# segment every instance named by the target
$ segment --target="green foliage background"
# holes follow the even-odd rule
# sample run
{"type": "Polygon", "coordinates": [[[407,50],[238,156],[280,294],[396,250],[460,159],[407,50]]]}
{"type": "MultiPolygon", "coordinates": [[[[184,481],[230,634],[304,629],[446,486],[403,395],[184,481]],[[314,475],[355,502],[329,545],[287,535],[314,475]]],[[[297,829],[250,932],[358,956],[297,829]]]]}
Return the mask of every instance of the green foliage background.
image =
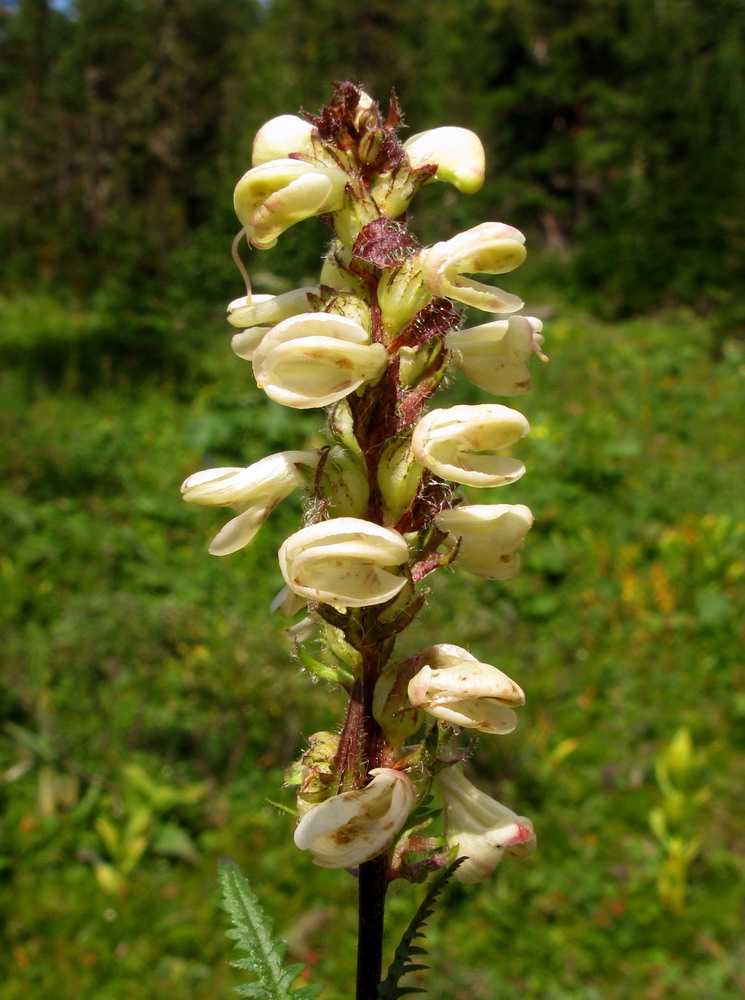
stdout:
{"type": "MultiPolygon", "coordinates": [[[[524,865],[505,865],[482,887],[454,886],[428,926],[431,997],[494,1000],[728,1000],[743,994],[745,666],[742,659],[745,557],[742,426],[743,109],[743,3],[625,0],[464,0],[462,4],[275,0],[262,5],[236,0],[85,0],[56,10],[42,0],[0,5],[0,265],[0,418],[3,441],[0,643],[2,647],[0,781],[0,974],[7,999],[215,1000],[238,982],[217,903],[216,860],[233,856],[247,873],[294,959],[309,965],[327,1000],[347,999],[353,975],[353,882],[348,875],[318,870],[291,845],[292,820],[265,800],[285,801],[281,773],[313,731],[335,726],[342,707],[339,695],[300,672],[267,606],[280,584],[275,548],[300,522],[292,499],[279,507],[250,549],[222,561],[207,556],[206,544],[224,516],[182,506],[177,491],[183,476],[204,466],[249,463],[273,451],[318,443],[319,414],[294,414],[264,400],[229,350],[223,304],[243,291],[226,249],[235,230],[229,192],[248,163],[253,132],[270,115],[319,106],[336,78],[360,79],[380,99],[395,84],[413,131],[449,122],[475,128],[486,140],[490,171],[484,191],[469,199],[436,185],[424,191],[412,225],[429,242],[491,217],[524,227],[534,252],[508,284],[547,320],[549,366],[535,365],[535,391],[519,401],[534,430],[520,446],[530,473],[498,501],[526,502],[536,514],[519,578],[502,585],[445,573],[403,650],[442,640],[465,644],[512,675],[529,693],[516,734],[481,746],[474,771],[481,786],[534,819],[541,849],[524,865]],[[703,844],[689,866],[683,911],[670,912],[657,890],[667,851],[651,831],[648,814],[665,800],[654,766],[684,724],[698,753],[675,809],[677,835],[703,844]]],[[[319,222],[290,229],[278,248],[251,261],[263,291],[315,274],[327,234],[319,222]]],[[[389,956],[423,891],[394,886],[389,956]]],[[[453,378],[450,400],[478,401],[477,390],[453,378]]]]}

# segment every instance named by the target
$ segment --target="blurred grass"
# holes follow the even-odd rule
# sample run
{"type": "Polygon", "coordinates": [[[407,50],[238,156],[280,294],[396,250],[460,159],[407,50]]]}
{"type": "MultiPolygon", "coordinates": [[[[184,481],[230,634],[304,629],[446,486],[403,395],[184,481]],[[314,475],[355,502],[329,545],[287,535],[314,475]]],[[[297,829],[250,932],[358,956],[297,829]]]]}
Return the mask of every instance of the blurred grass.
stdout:
{"type": "MultiPolygon", "coordinates": [[[[0,907],[7,944],[0,955],[4,998],[215,1000],[237,982],[216,904],[215,865],[222,854],[237,859],[296,956],[327,984],[326,1000],[347,999],[353,975],[354,885],[349,875],[317,870],[291,843],[292,820],[265,800],[292,802],[280,788],[282,771],[314,731],[338,724],[341,697],[301,673],[266,607],[281,583],[275,548],[298,525],[299,507],[291,500],[278,507],[250,549],[221,561],[207,555],[205,546],[226,515],[182,506],[177,486],[189,472],[211,465],[249,463],[272,451],[317,443],[320,414],[294,414],[266,401],[252,384],[249,368],[232,358],[221,320],[178,303],[129,309],[29,297],[0,301],[0,429],[4,441],[0,517],[7,545],[0,556],[2,676],[0,907]]],[[[489,499],[530,504],[536,516],[519,577],[502,585],[451,572],[435,583],[429,606],[400,645],[403,653],[434,641],[459,642],[512,675],[528,692],[517,733],[481,744],[473,767],[479,784],[536,822],[540,851],[523,865],[503,865],[483,887],[452,887],[429,930],[431,999],[524,1000],[728,1000],[742,995],[745,832],[740,792],[745,774],[745,666],[742,655],[745,504],[742,441],[745,350],[705,319],[682,311],[610,325],[592,320],[548,291],[536,304],[557,315],[546,324],[549,365],[533,362],[535,391],[515,401],[531,420],[532,434],[519,445],[529,474],[489,499]],[[703,837],[681,915],[665,910],[656,891],[662,851],[649,828],[648,813],[660,802],[653,761],[684,723],[708,762],[701,780],[710,797],[688,834],[703,837]]],[[[390,899],[391,949],[422,891],[395,883],[390,899]]],[[[452,380],[449,401],[484,399],[462,380],[452,380]]]]}

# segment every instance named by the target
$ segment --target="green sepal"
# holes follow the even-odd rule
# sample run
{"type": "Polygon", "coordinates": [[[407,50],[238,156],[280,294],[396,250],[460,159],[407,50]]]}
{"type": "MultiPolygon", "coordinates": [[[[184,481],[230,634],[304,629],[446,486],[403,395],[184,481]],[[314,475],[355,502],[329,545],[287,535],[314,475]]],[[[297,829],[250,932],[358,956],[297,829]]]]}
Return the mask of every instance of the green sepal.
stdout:
{"type": "Polygon", "coordinates": [[[326,664],[312,657],[306,650],[301,647],[297,647],[296,652],[300,661],[305,668],[314,675],[323,680],[331,681],[339,684],[345,687],[350,687],[354,680],[353,675],[341,667],[326,664]]]}

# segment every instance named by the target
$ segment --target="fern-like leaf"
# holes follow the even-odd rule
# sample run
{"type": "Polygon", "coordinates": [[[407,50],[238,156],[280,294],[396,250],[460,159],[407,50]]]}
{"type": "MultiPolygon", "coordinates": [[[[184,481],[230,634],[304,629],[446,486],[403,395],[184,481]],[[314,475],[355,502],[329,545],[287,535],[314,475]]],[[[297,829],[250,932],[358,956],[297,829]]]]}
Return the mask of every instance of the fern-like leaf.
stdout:
{"type": "Polygon", "coordinates": [[[425,949],[414,943],[415,939],[424,936],[424,925],[433,912],[435,901],[449,879],[466,858],[458,858],[440,873],[434,881],[403,935],[397,948],[386,978],[378,987],[378,1000],[399,1000],[399,998],[424,991],[418,988],[399,986],[399,980],[407,973],[426,970],[428,966],[412,960],[414,956],[426,955],[425,949]]]}
{"type": "Polygon", "coordinates": [[[257,981],[236,987],[236,994],[256,1000],[313,1000],[323,988],[319,985],[303,986],[293,990],[292,984],[304,967],[300,964],[283,965],[287,945],[274,940],[271,921],[262,909],[248,882],[233,861],[226,859],[220,862],[219,877],[222,890],[222,905],[228,914],[233,925],[226,935],[236,941],[236,948],[247,953],[247,957],[231,963],[234,967],[250,971],[257,977],[257,981]]]}

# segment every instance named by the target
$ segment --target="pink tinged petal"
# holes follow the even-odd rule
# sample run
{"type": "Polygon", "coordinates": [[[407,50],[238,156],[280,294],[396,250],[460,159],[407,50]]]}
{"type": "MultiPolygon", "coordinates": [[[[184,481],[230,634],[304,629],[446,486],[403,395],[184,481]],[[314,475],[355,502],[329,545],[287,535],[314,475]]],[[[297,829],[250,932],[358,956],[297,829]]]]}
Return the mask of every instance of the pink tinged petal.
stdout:
{"type": "Polygon", "coordinates": [[[416,802],[416,793],[412,782],[404,773],[392,769],[378,768],[371,771],[372,781],[362,789],[342,793],[313,806],[304,814],[295,831],[294,841],[301,850],[308,850],[314,855],[314,864],[328,868],[345,868],[359,865],[383,852],[404,825],[416,802]]]}

